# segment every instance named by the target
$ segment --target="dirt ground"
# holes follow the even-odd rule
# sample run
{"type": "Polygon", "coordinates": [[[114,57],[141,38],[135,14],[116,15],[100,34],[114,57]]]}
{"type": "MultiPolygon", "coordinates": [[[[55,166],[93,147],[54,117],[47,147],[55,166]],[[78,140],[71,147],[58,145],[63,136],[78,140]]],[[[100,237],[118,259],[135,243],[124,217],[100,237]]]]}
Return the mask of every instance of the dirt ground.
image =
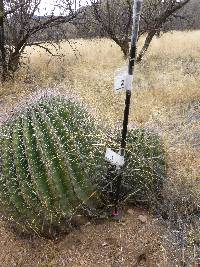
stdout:
{"type": "MultiPolygon", "coordinates": [[[[164,188],[165,204],[172,214],[186,213],[189,204],[189,211],[193,210],[193,207],[200,207],[199,167],[199,106],[199,79],[200,75],[199,46],[200,31],[192,32],[169,33],[160,38],[155,39],[144,63],[137,67],[136,80],[133,98],[133,108],[129,118],[131,123],[153,129],[163,137],[167,145],[169,171],[168,180],[164,188]]],[[[172,228],[169,222],[154,217],[144,210],[132,208],[124,214],[122,222],[104,221],[87,223],[56,242],[39,238],[22,238],[9,231],[0,219],[0,267],[57,267],[61,266],[74,267],[84,266],[89,267],[158,267],[200,267],[200,239],[200,213],[193,216],[194,225],[189,221],[183,221],[178,217],[175,222],[176,228],[172,228]]],[[[73,54],[63,47],[66,57],[64,65],[57,62],[46,64],[49,60],[44,54],[42,58],[37,51],[32,56],[30,76],[32,82],[23,81],[23,76],[13,84],[0,88],[0,123],[4,121],[7,115],[24,96],[36,91],[36,89],[60,87],[67,92],[78,93],[83,101],[99,112],[109,123],[118,121],[124,106],[124,96],[116,96],[112,93],[113,83],[113,71],[124,63],[118,49],[107,40],[101,40],[102,43],[84,40],[78,47],[82,55],[81,61],[76,61],[73,54]]]]}
{"type": "Polygon", "coordinates": [[[162,267],[184,266],[177,260],[177,251],[172,248],[173,241],[169,236],[167,228],[160,223],[158,219],[154,218],[145,211],[137,208],[138,209],[128,209],[123,215],[121,222],[108,221],[96,222],[89,222],[69,234],[60,240],[55,241],[45,240],[41,238],[21,238],[8,230],[1,221],[0,230],[0,266],[3,267],[19,266],[24,267],[58,267],[62,266],[73,267],[83,266],[92,267],[100,266],[125,267],[147,267],[164,266],[162,267]]]}

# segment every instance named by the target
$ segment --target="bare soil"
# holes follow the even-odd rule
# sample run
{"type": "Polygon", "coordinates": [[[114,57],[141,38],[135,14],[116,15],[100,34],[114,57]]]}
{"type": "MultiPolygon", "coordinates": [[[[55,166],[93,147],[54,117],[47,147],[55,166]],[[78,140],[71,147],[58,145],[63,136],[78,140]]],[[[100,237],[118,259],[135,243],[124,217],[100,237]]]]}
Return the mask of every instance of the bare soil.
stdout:
{"type": "Polygon", "coordinates": [[[148,267],[163,266],[167,267],[178,266],[176,253],[171,246],[172,240],[167,241],[169,237],[167,229],[155,218],[154,218],[145,211],[146,210],[136,209],[129,209],[124,213],[123,218],[120,222],[109,221],[89,222],[67,235],[60,240],[54,241],[47,240],[40,238],[21,238],[10,231],[5,227],[3,222],[1,222],[0,229],[0,267],[7,267],[15,266],[28,267],[37,266],[44,267],[58,267],[63,266],[72,267],[85,266],[90,267],[102,266],[123,267],[127,266],[134,267],[148,267]]]}

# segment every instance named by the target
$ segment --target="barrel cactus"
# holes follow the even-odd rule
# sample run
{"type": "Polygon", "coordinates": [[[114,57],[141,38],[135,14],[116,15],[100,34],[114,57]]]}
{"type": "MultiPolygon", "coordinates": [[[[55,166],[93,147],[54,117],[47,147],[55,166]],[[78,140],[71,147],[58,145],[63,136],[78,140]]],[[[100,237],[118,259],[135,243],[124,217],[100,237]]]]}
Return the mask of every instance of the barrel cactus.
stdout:
{"type": "MultiPolygon", "coordinates": [[[[125,201],[130,204],[138,204],[156,208],[157,203],[161,200],[162,185],[166,175],[166,166],[164,148],[161,139],[158,135],[143,128],[136,128],[128,131],[127,142],[125,154],[125,163],[122,169],[118,171],[122,174],[122,184],[121,188],[120,201],[124,202],[125,201]]],[[[108,166],[109,171],[105,177],[105,179],[101,179],[102,182],[101,189],[110,205],[114,203],[117,185],[116,172],[116,168],[113,166],[108,166]],[[110,182],[110,186],[106,185],[110,182]]],[[[111,134],[112,138],[107,139],[107,146],[112,147],[115,152],[119,152],[119,146],[121,139],[120,131],[116,130],[111,134]]]]}
{"type": "Polygon", "coordinates": [[[6,121],[1,128],[0,143],[1,143],[0,182],[0,205],[1,213],[7,218],[15,222],[24,231],[33,231],[41,235],[52,235],[57,231],[65,231],[68,225],[67,223],[79,209],[82,212],[86,210],[91,212],[102,205],[101,195],[95,193],[96,187],[96,183],[106,171],[106,167],[104,159],[104,147],[102,143],[101,133],[100,129],[84,107],[72,100],[58,97],[51,97],[49,98],[43,98],[16,114],[6,121]]]}
{"type": "Polygon", "coordinates": [[[124,167],[123,178],[123,184],[126,195],[129,195],[129,200],[134,202],[141,203],[148,205],[155,204],[159,199],[162,188],[163,182],[166,175],[166,166],[164,148],[160,138],[157,134],[148,131],[144,129],[134,129],[129,131],[127,141],[126,158],[126,162],[124,167]]]}
{"type": "MultiPolygon", "coordinates": [[[[113,132],[110,136],[95,120],[83,105],[72,100],[61,97],[46,97],[38,100],[12,116],[1,126],[0,139],[0,211],[3,216],[13,222],[16,228],[28,232],[33,232],[45,236],[52,236],[56,233],[66,231],[72,218],[77,212],[83,214],[98,215],[99,208],[104,205],[113,206],[113,195],[111,191],[115,189],[116,175],[111,177],[107,174],[109,168],[114,169],[104,160],[105,146],[119,149],[119,136],[113,140],[113,132]]],[[[129,131],[127,141],[126,158],[123,170],[123,181],[122,188],[126,198],[128,195],[131,200],[149,203],[159,191],[165,172],[164,152],[159,138],[141,129],[129,131]]]]}

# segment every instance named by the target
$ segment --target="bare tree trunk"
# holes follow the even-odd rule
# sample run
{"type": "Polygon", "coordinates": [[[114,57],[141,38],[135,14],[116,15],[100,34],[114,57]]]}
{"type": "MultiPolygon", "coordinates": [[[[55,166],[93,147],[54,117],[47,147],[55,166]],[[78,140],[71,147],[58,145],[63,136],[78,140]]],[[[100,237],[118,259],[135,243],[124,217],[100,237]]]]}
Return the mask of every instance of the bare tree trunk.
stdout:
{"type": "Polygon", "coordinates": [[[15,76],[14,75],[14,74],[18,69],[20,65],[20,61],[21,51],[17,52],[15,52],[10,55],[8,62],[8,69],[10,76],[10,78],[15,76]]]}
{"type": "Polygon", "coordinates": [[[121,41],[120,40],[119,45],[123,53],[124,59],[127,59],[129,56],[129,41],[127,40],[123,41],[121,41]]]}
{"type": "Polygon", "coordinates": [[[145,42],[137,58],[137,62],[141,62],[141,61],[143,58],[145,54],[148,49],[151,42],[156,33],[156,31],[154,30],[150,32],[149,32],[145,40],[145,42]]]}
{"type": "Polygon", "coordinates": [[[0,0],[0,45],[1,59],[2,75],[1,79],[3,83],[4,82],[5,82],[8,77],[8,73],[6,59],[6,53],[5,42],[4,25],[4,7],[3,0],[0,0]]]}

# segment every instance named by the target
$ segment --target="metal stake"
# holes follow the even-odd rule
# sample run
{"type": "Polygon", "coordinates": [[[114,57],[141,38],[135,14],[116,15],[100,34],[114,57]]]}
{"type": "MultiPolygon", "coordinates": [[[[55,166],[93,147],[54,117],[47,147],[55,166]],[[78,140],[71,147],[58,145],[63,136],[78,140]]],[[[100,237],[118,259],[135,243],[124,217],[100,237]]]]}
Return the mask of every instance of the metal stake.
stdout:
{"type": "MultiPolygon", "coordinates": [[[[133,21],[132,32],[131,45],[129,63],[128,70],[128,74],[126,86],[126,96],[125,103],[124,116],[122,134],[121,142],[120,155],[124,157],[125,156],[126,142],[128,130],[129,115],[130,107],[131,93],[133,77],[134,69],[136,61],[136,48],[138,38],[139,28],[140,18],[142,7],[142,1],[144,0],[136,0],[134,1],[133,10],[133,21]]],[[[115,207],[115,209],[113,213],[114,217],[119,215],[118,210],[118,206],[121,188],[122,180],[122,170],[118,168],[117,172],[118,172],[117,180],[116,185],[115,207]]]]}

